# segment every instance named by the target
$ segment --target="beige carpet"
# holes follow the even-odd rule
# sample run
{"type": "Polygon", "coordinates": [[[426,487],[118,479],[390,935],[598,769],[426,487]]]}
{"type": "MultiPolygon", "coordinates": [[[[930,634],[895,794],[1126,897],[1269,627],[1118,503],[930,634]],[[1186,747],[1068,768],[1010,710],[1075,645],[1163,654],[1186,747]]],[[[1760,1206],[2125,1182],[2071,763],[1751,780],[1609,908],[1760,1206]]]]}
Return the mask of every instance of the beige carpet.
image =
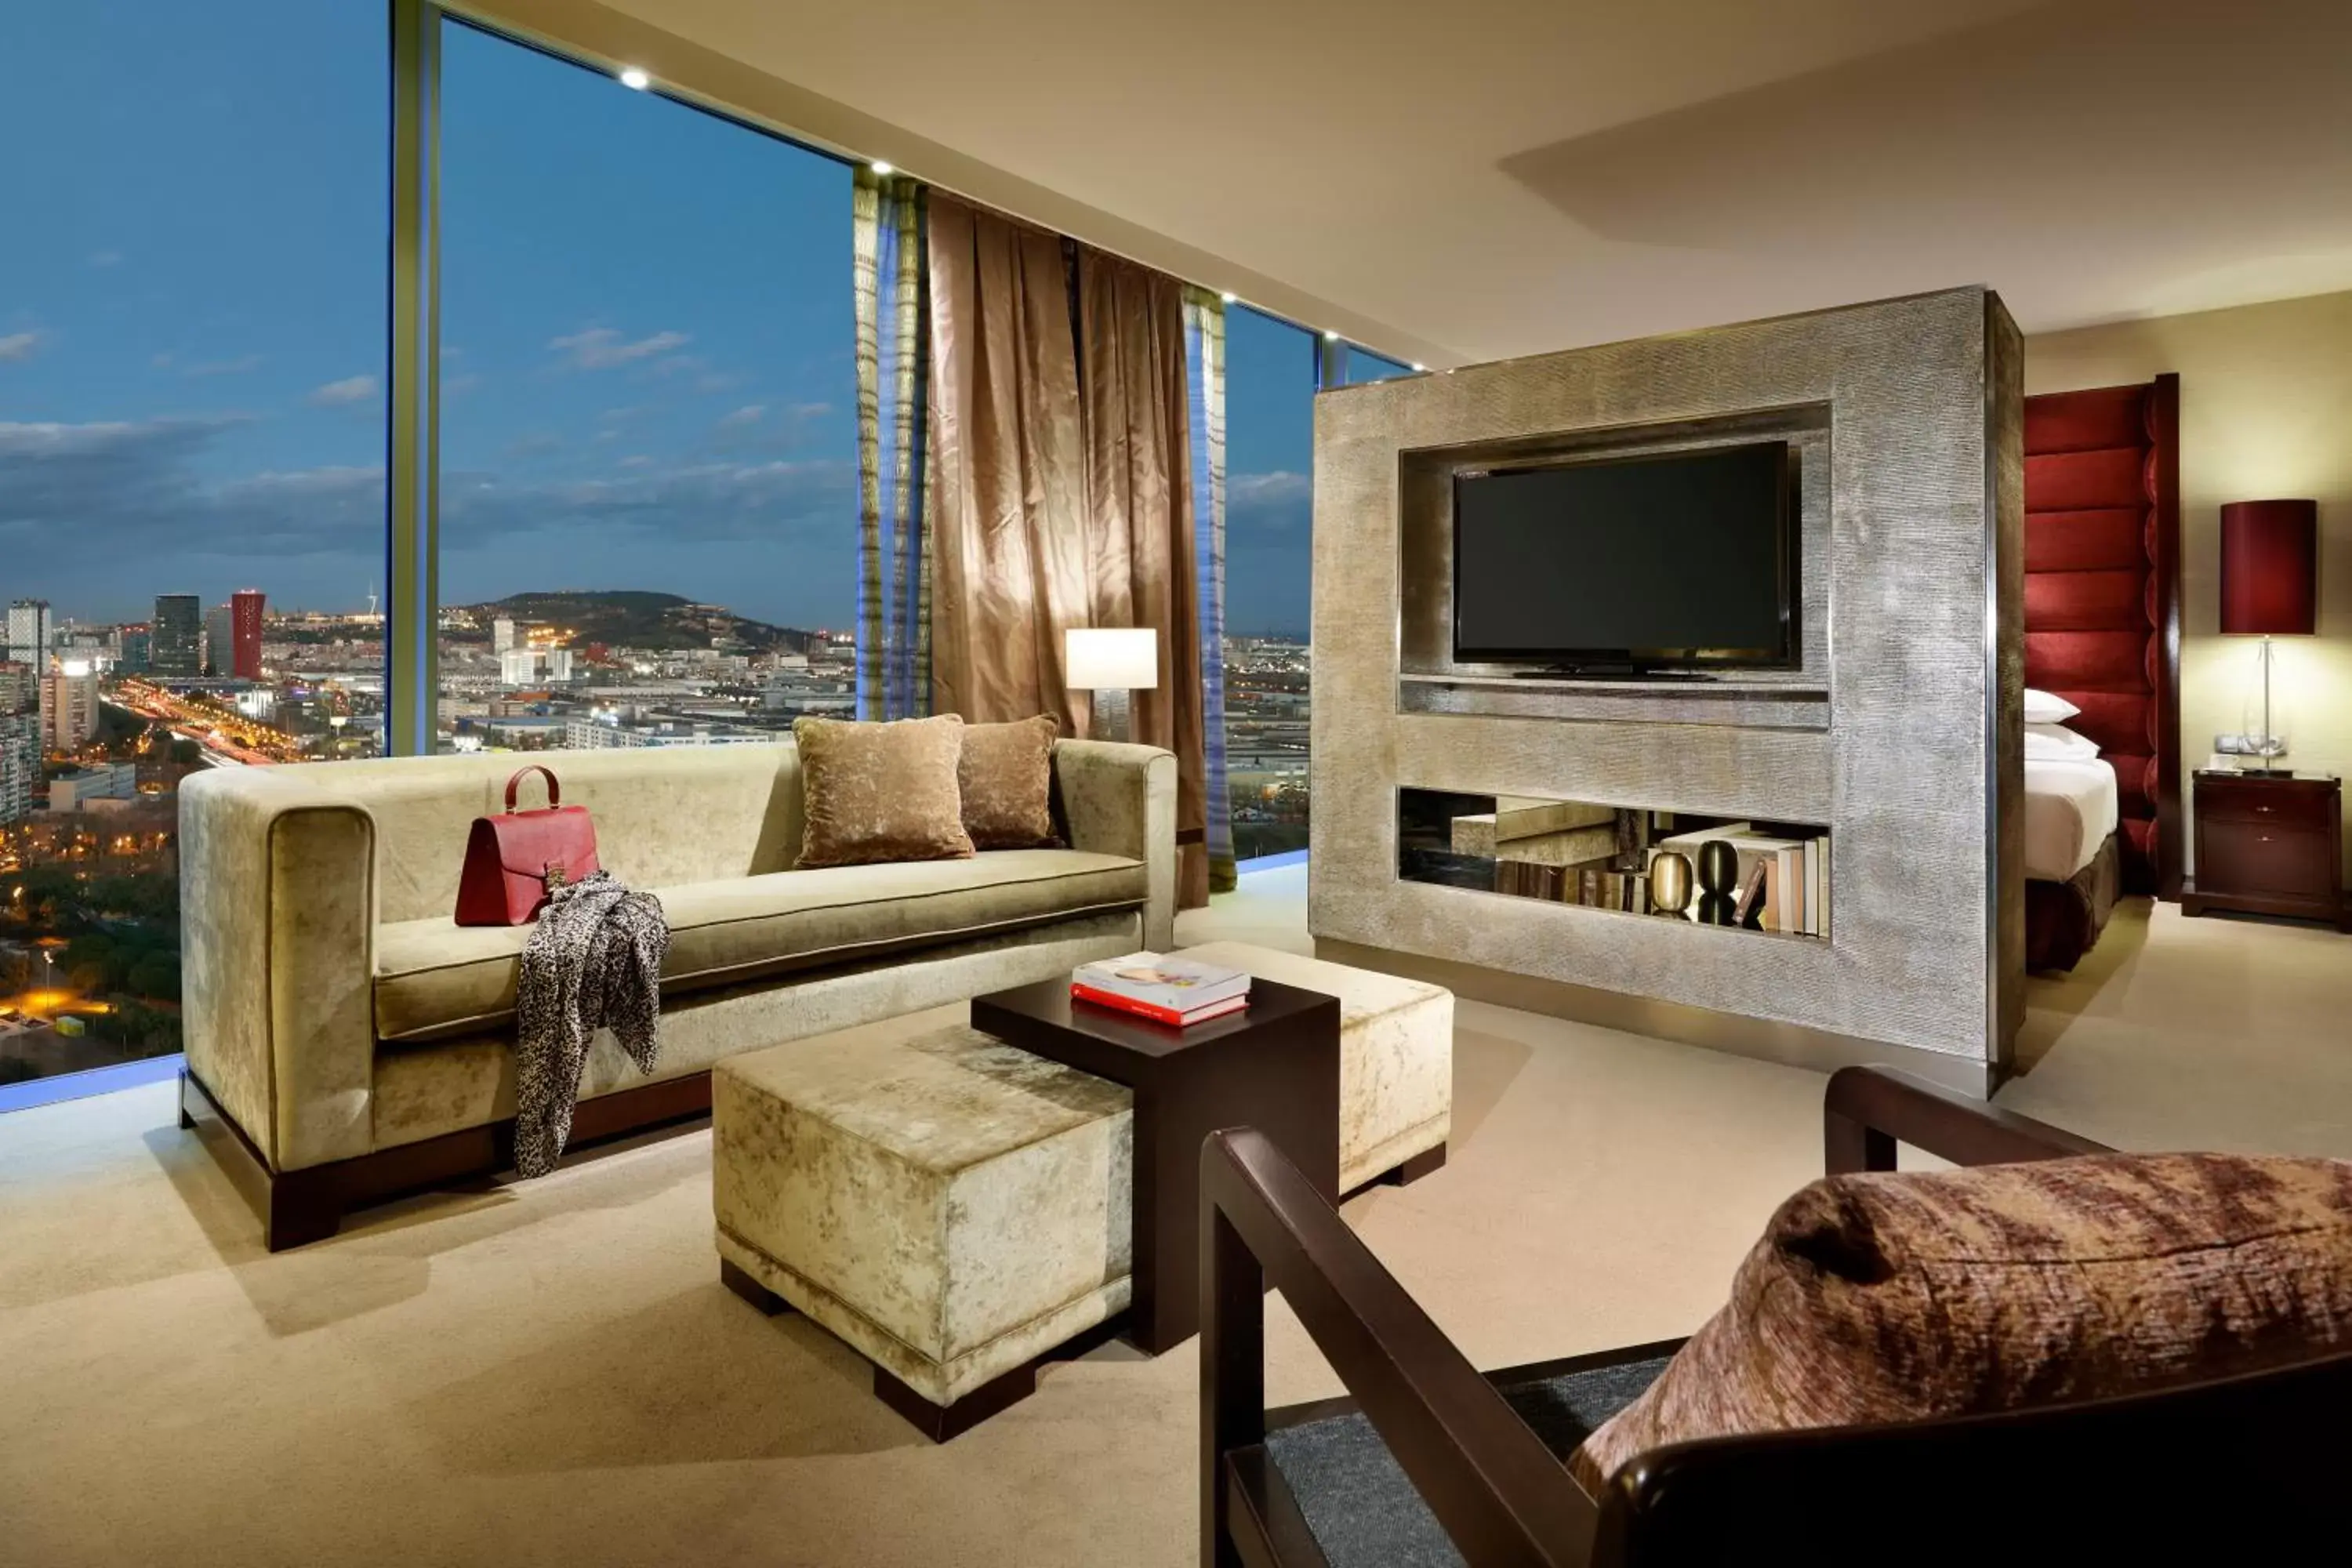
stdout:
{"type": "MultiPolygon", "coordinates": [[[[1148,1362],[1120,1344],[1048,1373],[1037,1396],[947,1447],[931,1447],[868,1397],[863,1364],[804,1320],[765,1320],[719,1288],[709,1244],[707,1132],[621,1148],[528,1185],[379,1210],[333,1242],[271,1258],[227,1183],[174,1127],[169,1090],[160,1088],[0,1117],[0,1564],[1188,1564],[1196,1561],[1194,1348],[1148,1362]]],[[[1685,1331],[1716,1305],[1728,1273],[1776,1202],[1818,1170],[1819,1079],[1811,1074],[1475,1005],[1461,1008],[1453,1163],[1415,1188],[1377,1191],[1349,1205],[1350,1221],[1475,1362],[1502,1365],[1685,1331]]],[[[2126,911],[2080,978],[2036,985],[2027,1048],[2036,1066],[2003,1100],[2118,1142],[2352,1152],[2352,943],[2326,931],[2126,911]]],[[[1303,871],[1260,875],[1184,931],[1303,946],[1303,871]]],[[[1333,1392],[1328,1374],[1277,1305],[1268,1365],[1277,1403],[1333,1392]]]]}

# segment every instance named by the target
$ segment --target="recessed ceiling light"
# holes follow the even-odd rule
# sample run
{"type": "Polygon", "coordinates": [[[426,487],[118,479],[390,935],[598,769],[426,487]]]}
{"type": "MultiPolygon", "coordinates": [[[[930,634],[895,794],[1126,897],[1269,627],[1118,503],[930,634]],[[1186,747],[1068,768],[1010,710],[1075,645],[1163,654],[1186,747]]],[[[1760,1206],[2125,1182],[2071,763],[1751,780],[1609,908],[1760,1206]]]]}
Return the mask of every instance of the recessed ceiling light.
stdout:
{"type": "Polygon", "coordinates": [[[1416,362],[1412,364],[1411,369],[1416,373],[1424,373],[1428,370],[1425,364],[1416,362]]]}
{"type": "Polygon", "coordinates": [[[1237,303],[1237,295],[1232,291],[1223,291],[1220,296],[1222,302],[1228,304],[1237,303]]]}
{"type": "Polygon", "coordinates": [[[644,90],[649,88],[651,79],[647,72],[639,68],[630,67],[621,70],[617,77],[622,85],[635,90],[644,90]]]}
{"type": "Polygon", "coordinates": [[[877,160],[869,165],[876,175],[887,176],[895,172],[894,165],[886,161],[877,160]]]}
{"type": "Polygon", "coordinates": [[[1326,341],[1336,342],[1339,340],[1340,334],[1335,330],[1326,330],[1323,336],[1326,341]]]}

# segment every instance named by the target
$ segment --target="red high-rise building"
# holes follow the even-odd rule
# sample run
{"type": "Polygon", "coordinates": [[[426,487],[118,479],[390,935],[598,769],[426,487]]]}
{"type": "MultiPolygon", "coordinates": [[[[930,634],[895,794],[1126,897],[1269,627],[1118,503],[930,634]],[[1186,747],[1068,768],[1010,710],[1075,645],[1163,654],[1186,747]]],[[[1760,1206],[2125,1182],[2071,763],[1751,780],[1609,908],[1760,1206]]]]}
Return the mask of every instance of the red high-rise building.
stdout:
{"type": "Polygon", "coordinates": [[[262,635],[265,596],[263,591],[247,589],[235,592],[230,598],[233,657],[228,673],[239,679],[259,679],[262,673],[262,635]]]}

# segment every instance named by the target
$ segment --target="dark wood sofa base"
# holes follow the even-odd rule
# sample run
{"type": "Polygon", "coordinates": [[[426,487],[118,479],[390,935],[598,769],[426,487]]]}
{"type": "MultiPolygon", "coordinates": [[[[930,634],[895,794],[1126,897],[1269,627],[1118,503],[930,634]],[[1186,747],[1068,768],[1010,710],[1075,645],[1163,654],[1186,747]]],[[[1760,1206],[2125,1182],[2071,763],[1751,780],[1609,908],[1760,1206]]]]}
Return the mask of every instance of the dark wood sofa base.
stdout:
{"type": "MultiPolygon", "coordinates": [[[[193,1074],[182,1073],[179,1125],[195,1132],[263,1222],[266,1247],[273,1253],[333,1237],[346,1213],[417,1192],[472,1185],[512,1170],[514,1125],[512,1119],[295,1171],[277,1171],[193,1074]]],[[[582,1100],[576,1109],[568,1147],[573,1152],[593,1143],[708,1117],[710,1104],[709,1075],[707,1070],[582,1100]]]]}
{"type": "MultiPolygon", "coordinates": [[[[1075,1358],[1123,1333],[1127,1327],[1126,1314],[1118,1314],[977,1388],[947,1407],[935,1405],[879,1365],[871,1365],[874,1396],[936,1444],[949,1441],[1035,1393],[1038,1372],[1049,1363],[1075,1358]]],[[[730,1260],[720,1258],[720,1281],[732,1292],[767,1316],[790,1313],[792,1304],[730,1260]]]]}

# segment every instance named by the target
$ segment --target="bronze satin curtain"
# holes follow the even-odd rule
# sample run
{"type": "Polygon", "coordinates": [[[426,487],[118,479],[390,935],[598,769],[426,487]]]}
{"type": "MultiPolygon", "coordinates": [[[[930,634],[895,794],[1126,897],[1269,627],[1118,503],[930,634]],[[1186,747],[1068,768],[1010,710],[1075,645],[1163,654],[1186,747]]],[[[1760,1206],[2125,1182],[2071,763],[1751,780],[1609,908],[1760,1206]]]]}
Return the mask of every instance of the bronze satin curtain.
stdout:
{"type": "Polygon", "coordinates": [[[934,191],[929,208],[936,593],[932,600],[932,710],[988,723],[1050,712],[1071,736],[1087,733],[1088,704],[1063,684],[1062,634],[1072,626],[1150,626],[1160,632],[1160,688],[1134,696],[1135,738],[1173,751],[1179,761],[1180,903],[1193,908],[1207,901],[1202,713],[1181,284],[1170,278],[1080,247],[1069,251],[1062,238],[934,191]]]}
{"type": "Polygon", "coordinates": [[[1084,735],[1062,678],[1063,632],[1092,622],[1086,530],[1085,459],[1071,317],[1061,239],[934,191],[929,213],[936,495],[931,648],[934,711],[983,723],[1052,713],[1067,735],[1084,735]]]}
{"type": "Polygon", "coordinates": [[[1174,752],[1178,767],[1179,907],[1201,907],[1208,900],[1203,710],[1182,285],[1171,276],[1081,247],[1076,268],[1080,401],[1085,434],[1092,625],[1150,626],[1159,632],[1160,685],[1133,694],[1134,738],[1174,752]]]}

